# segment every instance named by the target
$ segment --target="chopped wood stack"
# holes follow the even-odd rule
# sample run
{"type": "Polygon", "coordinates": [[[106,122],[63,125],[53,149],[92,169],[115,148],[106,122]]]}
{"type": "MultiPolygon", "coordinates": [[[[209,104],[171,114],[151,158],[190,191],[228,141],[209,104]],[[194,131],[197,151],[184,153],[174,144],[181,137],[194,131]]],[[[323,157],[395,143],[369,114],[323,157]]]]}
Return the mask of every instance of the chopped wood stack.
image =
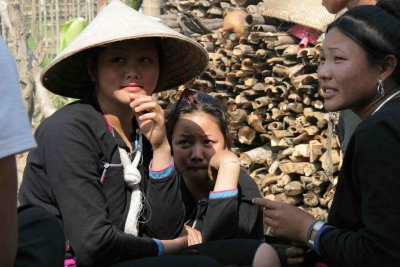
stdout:
{"type": "MultiPolygon", "coordinates": [[[[231,118],[231,129],[235,142],[234,150],[239,154],[242,166],[246,168],[257,183],[264,196],[269,199],[284,201],[302,207],[318,218],[326,219],[328,209],[332,200],[342,156],[337,136],[332,133],[337,120],[337,114],[329,114],[324,111],[316,73],[319,52],[318,47],[308,47],[298,52],[298,40],[287,31],[293,24],[264,16],[263,11],[268,7],[268,1],[242,0],[221,1],[213,0],[199,0],[171,1],[165,3],[163,22],[185,34],[189,34],[207,49],[210,57],[209,68],[200,78],[194,81],[192,87],[207,92],[222,99],[228,108],[231,118]],[[252,19],[247,22],[245,34],[240,35],[226,31],[222,32],[216,31],[224,25],[222,17],[238,6],[250,14],[252,19]]],[[[170,102],[170,93],[162,93],[159,101],[170,102]]]]}

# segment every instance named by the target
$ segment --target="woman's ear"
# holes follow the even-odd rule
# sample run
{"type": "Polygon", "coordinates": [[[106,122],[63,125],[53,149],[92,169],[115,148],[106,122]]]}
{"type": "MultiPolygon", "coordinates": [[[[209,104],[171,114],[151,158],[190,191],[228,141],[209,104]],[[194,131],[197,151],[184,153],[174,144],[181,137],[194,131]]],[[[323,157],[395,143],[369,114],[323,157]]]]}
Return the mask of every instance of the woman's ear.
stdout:
{"type": "Polygon", "coordinates": [[[390,55],[386,56],[385,60],[381,66],[380,78],[381,80],[385,80],[392,76],[396,68],[398,63],[396,57],[393,55],[390,55]]]}
{"type": "Polygon", "coordinates": [[[87,58],[86,60],[86,64],[87,70],[91,80],[95,83],[96,83],[97,79],[97,74],[96,67],[94,65],[93,59],[91,58],[87,58]]]}

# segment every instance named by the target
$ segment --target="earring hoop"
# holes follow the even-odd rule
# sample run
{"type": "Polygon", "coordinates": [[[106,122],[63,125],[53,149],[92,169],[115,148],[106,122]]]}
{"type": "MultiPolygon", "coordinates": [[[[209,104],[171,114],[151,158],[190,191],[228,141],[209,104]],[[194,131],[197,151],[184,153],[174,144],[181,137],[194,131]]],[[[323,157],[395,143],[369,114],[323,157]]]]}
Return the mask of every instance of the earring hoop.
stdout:
{"type": "Polygon", "coordinates": [[[385,93],[384,87],[383,80],[379,79],[378,81],[377,92],[382,96],[380,97],[384,97],[385,93]]]}

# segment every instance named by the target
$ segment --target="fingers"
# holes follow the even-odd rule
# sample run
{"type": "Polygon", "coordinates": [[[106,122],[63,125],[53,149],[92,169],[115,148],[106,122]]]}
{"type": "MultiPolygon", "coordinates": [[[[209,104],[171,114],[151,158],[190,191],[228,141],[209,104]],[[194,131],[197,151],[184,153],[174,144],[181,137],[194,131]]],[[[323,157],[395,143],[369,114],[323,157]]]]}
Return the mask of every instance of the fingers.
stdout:
{"type": "Polygon", "coordinates": [[[305,253],[306,253],[306,249],[297,247],[290,247],[286,249],[285,253],[287,257],[291,258],[304,257],[305,253]]]}
{"type": "Polygon", "coordinates": [[[290,265],[296,265],[304,263],[304,257],[296,257],[292,258],[288,258],[287,260],[287,263],[290,265]]]}
{"type": "Polygon", "coordinates": [[[197,230],[189,226],[185,225],[185,228],[188,234],[188,246],[194,245],[202,243],[202,237],[201,233],[197,230]]]}
{"type": "Polygon", "coordinates": [[[273,201],[267,199],[261,198],[255,198],[252,200],[253,204],[260,206],[264,208],[270,208],[272,205],[273,201]]]}
{"type": "Polygon", "coordinates": [[[130,101],[131,99],[130,106],[133,108],[134,112],[139,113],[147,111],[154,110],[159,107],[158,103],[151,97],[153,96],[142,95],[134,94],[130,94],[130,101]]]}
{"type": "Polygon", "coordinates": [[[300,248],[299,246],[290,247],[286,249],[285,253],[288,259],[287,258],[287,263],[290,265],[300,264],[304,263],[305,259],[305,255],[308,249],[301,247],[305,245],[303,244],[298,243],[300,244],[300,248]]]}

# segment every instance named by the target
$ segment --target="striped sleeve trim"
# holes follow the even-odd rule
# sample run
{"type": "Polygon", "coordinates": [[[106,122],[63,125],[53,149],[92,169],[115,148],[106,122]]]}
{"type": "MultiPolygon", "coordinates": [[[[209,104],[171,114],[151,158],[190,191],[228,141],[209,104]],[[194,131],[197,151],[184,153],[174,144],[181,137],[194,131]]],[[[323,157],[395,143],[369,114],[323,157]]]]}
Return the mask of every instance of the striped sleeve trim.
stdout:
{"type": "Polygon", "coordinates": [[[238,195],[238,189],[230,189],[232,190],[216,191],[211,191],[209,195],[209,199],[217,199],[222,198],[233,197],[238,195]]]}
{"type": "Polygon", "coordinates": [[[152,161],[150,162],[149,167],[149,177],[152,179],[162,179],[172,174],[175,168],[175,165],[173,159],[171,159],[171,161],[168,165],[168,166],[161,170],[154,170],[150,167],[152,166],[152,161]]]}

